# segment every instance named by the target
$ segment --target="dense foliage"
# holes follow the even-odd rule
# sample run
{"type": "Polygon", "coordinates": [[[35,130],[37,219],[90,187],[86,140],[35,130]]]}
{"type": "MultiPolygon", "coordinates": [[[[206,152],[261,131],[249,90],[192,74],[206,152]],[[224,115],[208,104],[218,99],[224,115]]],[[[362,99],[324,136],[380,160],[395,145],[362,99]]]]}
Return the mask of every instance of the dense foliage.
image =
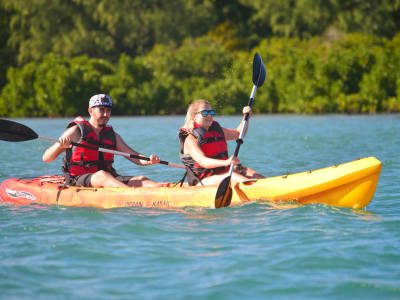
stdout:
{"type": "Polygon", "coordinates": [[[112,96],[116,104],[113,114],[167,114],[184,113],[188,103],[197,98],[209,99],[219,112],[228,114],[239,112],[247,100],[251,87],[251,65],[253,52],[260,52],[268,71],[266,83],[257,95],[255,110],[261,113],[317,113],[336,112],[357,113],[398,112],[400,107],[400,0],[365,1],[331,0],[172,0],[168,1],[110,0],[30,0],[0,0],[0,36],[4,42],[0,47],[0,116],[18,117],[27,116],[69,116],[85,113],[90,95],[104,91],[112,96]]]}

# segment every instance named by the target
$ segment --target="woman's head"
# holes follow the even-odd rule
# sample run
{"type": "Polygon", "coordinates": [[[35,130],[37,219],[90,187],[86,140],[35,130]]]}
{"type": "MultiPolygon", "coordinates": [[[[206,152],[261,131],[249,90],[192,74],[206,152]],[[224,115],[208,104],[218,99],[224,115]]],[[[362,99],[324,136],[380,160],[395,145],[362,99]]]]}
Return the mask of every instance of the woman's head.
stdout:
{"type": "Polygon", "coordinates": [[[207,128],[212,125],[214,112],[211,108],[211,106],[206,100],[202,99],[198,99],[191,103],[188,108],[185,121],[184,127],[190,131],[194,129],[194,123],[196,123],[202,127],[207,128]]]}

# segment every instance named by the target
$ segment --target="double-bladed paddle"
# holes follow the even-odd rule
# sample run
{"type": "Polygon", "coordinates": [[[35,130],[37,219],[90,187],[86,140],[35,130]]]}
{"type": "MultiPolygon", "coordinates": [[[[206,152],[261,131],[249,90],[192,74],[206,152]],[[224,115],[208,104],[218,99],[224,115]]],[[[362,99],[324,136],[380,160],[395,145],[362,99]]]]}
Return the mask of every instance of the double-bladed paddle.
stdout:
{"type": "MultiPolygon", "coordinates": [[[[22,124],[9,120],[4,119],[0,119],[0,140],[12,142],[16,142],[27,141],[36,139],[40,139],[52,142],[57,142],[59,140],[40,136],[34,131],[30,128],[22,124]]],[[[134,158],[142,160],[150,161],[150,158],[141,156],[113,150],[107,149],[101,147],[93,146],[86,145],[74,142],[70,142],[73,146],[77,146],[95,150],[103,152],[111,153],[115,155],[119,155],[131,158],[134,158]]],[[[173,167],[180,168],[185,168],[184,166],[177,164],[161,160],[160,163],[166,165],[173,167]]]]}
{"type": "MultiPolygon", "coordinates": [[[[232,163],[227,177],[223,179],[221,183],[219,184],[215,199],[215,208],[225,207],[230,205],[232,198],[231,178],[234,166],[232,163]]],[[[254,100],[255,95],[257,88],[262,86],[265,80],[266,74],[266,70],[260,55],[256,53],[253,60],[253,72],[252,76],[253,86],[249,101],[248,106],[252,107],[254,100]]],[[[239,136],[235,143],[237,143],[234,155],[236,158],[238,155],[241,144],[243,144],[243,136],[248,124],[249,114],[245,113],[244,124],[242,128],[239,136]]]]}

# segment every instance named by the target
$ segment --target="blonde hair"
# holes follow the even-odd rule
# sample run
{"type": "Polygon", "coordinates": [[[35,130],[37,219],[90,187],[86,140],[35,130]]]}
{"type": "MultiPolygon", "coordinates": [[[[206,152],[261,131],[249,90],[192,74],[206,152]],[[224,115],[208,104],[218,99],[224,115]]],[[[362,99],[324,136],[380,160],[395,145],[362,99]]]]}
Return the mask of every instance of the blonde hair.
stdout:
{"type": "Polygon", "coordinates": [[[199,106],[203,104],[206,105],[211,105],[206,100],[202,99],[200,99],[193,101],[188,107],[187,113],[186,115],[185,122],[183,127],[187,129],[190,133],[193,130],[194,126],[194,119],[195,115],[198,111],[199,106]]]}

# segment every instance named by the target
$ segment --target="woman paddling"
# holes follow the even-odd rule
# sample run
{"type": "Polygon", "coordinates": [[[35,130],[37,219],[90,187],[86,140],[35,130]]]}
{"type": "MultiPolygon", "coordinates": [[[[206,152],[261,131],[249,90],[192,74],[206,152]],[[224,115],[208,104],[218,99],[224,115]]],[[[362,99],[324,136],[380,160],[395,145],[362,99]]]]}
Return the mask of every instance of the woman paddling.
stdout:
{"type": "MultiPolygon", "coordinates": [[[[190,104],[186,115],[185,123],[180,129],[178,133],[180,142],[180,155],[181,161],[186,165],[189,185],[213,185],[218,184],[228,175],[229,167],[232,163],[236,166],[232,176],[232,181],[237,182],[241,182],[250,179],[265,178],[250,168],[241,167],[239,159],[233,156],[228,156],[227,140],[233,140],[238,138],[244,122],[243,120],[236,129],[222,128],[214,119],[215,112],[206,100],[200,99],[190,104]]],[[[251,108],[247,105],[243,110],[243,114],[249,113],[251,116],[251,108]]]]}

